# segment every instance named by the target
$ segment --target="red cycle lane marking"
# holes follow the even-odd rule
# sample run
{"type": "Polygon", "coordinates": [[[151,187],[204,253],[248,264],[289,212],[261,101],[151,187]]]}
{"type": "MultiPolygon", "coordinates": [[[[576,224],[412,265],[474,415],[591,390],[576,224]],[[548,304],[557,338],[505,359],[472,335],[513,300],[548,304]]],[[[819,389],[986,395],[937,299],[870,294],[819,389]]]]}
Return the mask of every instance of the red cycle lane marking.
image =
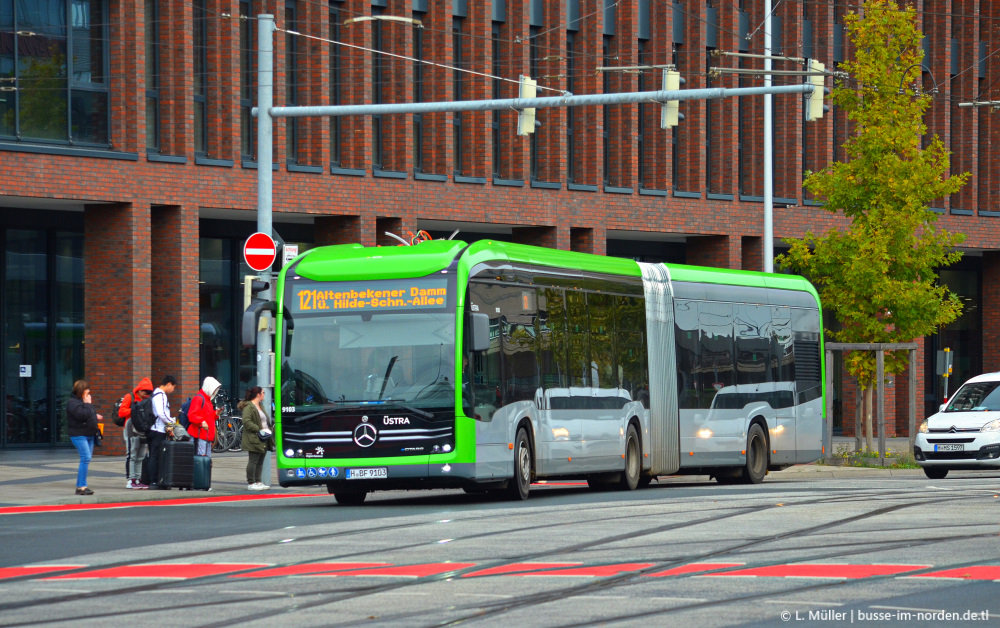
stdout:
{"type": "Polygon", "coordinates": [[[475,563],[431,563],[412,565],[379,567],[368,569],[324,572],[310,575],[316,577],[339,576],[390,576],[423,577],[436,575],[475,566],[475,563]]]}
{"type": "Polygon", "coordinates": [[[605,577],[617,575],[624,572],[636,571],[653,566],[656,563],[626,563],[624,564],[604,565],[589,567],[580,567],[563,569],[540,571],[535,571],[517,574],[521,576],[566,576],[589,577],[605,577]]]}
{"type": "Polygon", "coordinates": [[[82,504],[40,505],[0,507],[0,515],[23,514],[57,512],[110,509],[152,506],[168,506],[221,503],[254,500],[277,499],[308,497],[329,497],[325,494],[272,494],[270,495],[240,495],[156,500],[149,501],[82,504]]]}
{"type": "Polygon", "coordinates": [[[478,571],[464,575],[463,577],[472,577],[498,575],[525,575],[529,572],[579,566],[582,563],[516,563],[514,564],[500,566],[478,571]]]}
{"type": "Polygon", "coordinates": [[[121,578],[146,579],[187,579],[221,575],[244,570],[265,568],[270,565],[257,563],[251,564],[201,564],[180,563],[176,564],[150,564],[130,565],[93,570],[84,572],[46,577],[42,580],[88,579],[121,578]]]}
{"type": "MultiPolygon", "coordinates": [[[[649,577],[662,577],[682,575],[729,568],[742,567],[745,563],[694,563],[685,565],[650,574],[645,574],[649,577]]],[[[717,574],[706,574],[709,575],[719,575],[717,574]]]]}
{"type": "Polygon", "coordinates": [[[1000,566],[992,565],[985,566],[974,566],[943,570],[939,571],[909,576],[911,578],[945,578],[975,580],[1000,580],[1000,566]]]}
{"type": "Polygon", "coordinates": [[[864,565],[834,564],[788,564],[736,570],[710,574],[706,574],[707,577],[745,576],[766,577],[828,578],[835,579],[857,579],[878,576],[893,575],[927,568],[927,565],[894,565],[886,564],[864,565]]]}
{"type": "Polygon", "coordinates": [[[51,565],[49,566],[27,566],[0,568],[0,580],[42,574],[57,571],[61,571],[84,568],[86,565],[51,565]]]}
{"type": "Polygon", "coordinates": [[[259,578],[283,576],[314,575],[321,575],[326,572],[337,571],[344,571],[377,567],[392,566],[388,563],[312,563],[314,564],[296,565],[278,567],[242,574],[234,574],[227,577],[234,578],[259,578]]]}

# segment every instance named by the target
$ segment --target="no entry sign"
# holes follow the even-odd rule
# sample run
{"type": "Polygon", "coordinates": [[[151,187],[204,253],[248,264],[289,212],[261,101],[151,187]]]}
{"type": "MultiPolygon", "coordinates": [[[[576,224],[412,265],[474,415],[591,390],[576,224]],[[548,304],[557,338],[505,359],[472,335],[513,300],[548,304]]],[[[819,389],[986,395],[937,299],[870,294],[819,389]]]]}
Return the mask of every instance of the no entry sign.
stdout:
{"type": "Polygon", "coordinates": [[[244,246],[244,258],[248,266],[255,271],[260,272],[271,269],[276,256],[276,246],[272,238],[268,235],[262,232],[258,232],[251,235],[247,240],[244,246]]]}

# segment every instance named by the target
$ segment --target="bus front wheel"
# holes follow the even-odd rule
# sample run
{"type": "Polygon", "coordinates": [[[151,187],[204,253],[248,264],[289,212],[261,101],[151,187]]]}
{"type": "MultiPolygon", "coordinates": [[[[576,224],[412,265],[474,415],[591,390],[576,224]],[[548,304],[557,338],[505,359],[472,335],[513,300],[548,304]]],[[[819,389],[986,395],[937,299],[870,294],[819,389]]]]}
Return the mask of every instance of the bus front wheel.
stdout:
{"type": "Polygon", "coordinates": [[[530,442],[525,428],[519,428],[514,445],[514,476],[508,485],[508,497],[513,500],[526,500],[529,495],[531,480],[531,468],[532,454],[530,442]]]}
{"type": "Polygon", "coordinates": [[[367,493],[366,491],[359,491],[343,492],[339,491],[334,493],[334,496],[339,505],[352,506],[361,505],[365,500],[367,493]]]}
{"type": "Polygon", "coordinates": [[[765,433],[759,424],[752,424],[748,432],[746,455],[746,462],[741,475],[742,483],[749,484],[758,484],[762,482],[767,470],[768,462],[767,443],[765,433]]]}

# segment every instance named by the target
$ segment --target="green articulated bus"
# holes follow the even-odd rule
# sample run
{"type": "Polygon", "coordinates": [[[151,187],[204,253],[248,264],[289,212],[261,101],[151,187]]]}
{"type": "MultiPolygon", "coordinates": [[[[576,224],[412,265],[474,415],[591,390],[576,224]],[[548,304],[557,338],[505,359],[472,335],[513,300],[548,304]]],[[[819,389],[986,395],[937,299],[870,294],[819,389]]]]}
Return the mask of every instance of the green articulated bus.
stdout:
{"type": "Polygon", "coordinates": [[[400,247],[327,246],[307,251],[283,269],[277,284],[275,356],[277,467],[281,486],[325,485],[340,504],[359,504],[374,490],[453,487],[471,492],[498,491],[523,500],[536,480],[583,478],[593,487],[632,490],[666,474],[707,474],[724,483],[760,483],[767,471],[817,460],[825,450],[821,313],[816,290],[801,277],[636,261],[485,240],[470,244],[452,240],[432,240],[400,247]]]}

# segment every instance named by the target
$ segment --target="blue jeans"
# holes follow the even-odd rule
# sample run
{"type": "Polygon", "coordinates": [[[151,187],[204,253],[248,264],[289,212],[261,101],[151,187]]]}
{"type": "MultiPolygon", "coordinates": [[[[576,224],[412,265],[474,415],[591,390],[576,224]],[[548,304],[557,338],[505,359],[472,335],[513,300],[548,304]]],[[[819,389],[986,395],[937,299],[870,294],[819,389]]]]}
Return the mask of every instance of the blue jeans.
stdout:
{"type": "Polygon", "coordinates": [[[94,436],[73,436],[69,438],[80,454],[80,460],[77,479],[77,488],[82,488],[87,486],[87,476],[89,464],[91,460],[94,447],[94,436]]]}

